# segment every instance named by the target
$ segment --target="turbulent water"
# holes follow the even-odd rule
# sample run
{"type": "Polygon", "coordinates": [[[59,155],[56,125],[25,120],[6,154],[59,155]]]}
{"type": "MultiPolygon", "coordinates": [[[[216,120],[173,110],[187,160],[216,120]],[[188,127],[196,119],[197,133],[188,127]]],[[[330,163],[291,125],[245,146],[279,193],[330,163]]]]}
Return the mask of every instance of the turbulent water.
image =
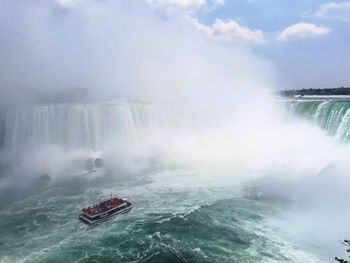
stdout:
{"type": "Polygon", "coordinates": [[[329,134],[329,135],[334,136],[339,140],[343,142],[349,142],[350,138],[350,101],[326,100],[293,100],[286,103],[286,107],[289,112],[293,114],[297,114],[306,118],[312,121],[317,124],[329,134]]]}
{"type": "MultiPolygon", "coordinates": [[[[163,166],[138,172],[121,173],[105,172],[101,170],[83,173],[78,176],[65,175],[51,180],[29,178],[10,183],[0,189],[0,262],[138,262],[328,262],[334,255],[320,246],[316,242],[302,242],[277,223],[282,218],[285,211],[292,208],[292,204],[287,200],[276,198],[263,198],[258,191],[247,191],[213,173],[199,170],[163,166]],[[79,209],[108,196],[112,192],[129,199],[135,207],[130,213],[94,227],[87,227],[78,221],[79,209]]],[[[140,131],[151,125],[163,125],[161,119],[149,105],[141,104],[94,104],[89,105],[56,105],[26,106],[10,109],[7,115],[5,144],[7,148],[16,151],[28,145],[46,143],[63,145],[67,149],[81,147],[96,150],[102,145],[104,136],[126,136],[137,137],[140,131]]],[[[290,101],[286,106],[289,112],[300,114],[315,121],[331,135],[348,140],[349,102],[318,101],[290,101]]],[[[2,178],[2,185],[5,185],[10,178],[2,178]]]]}
{"type": "Polygon", "coordinates": [[[70,179],[62,179],[52,185],[38,186],[34,193],[18,193],[8,206],[1,208],[0,227],[2,233],[0,254],[1,262],[320,262],[317,257],[294,244],[282,231],[270,225],[269,220],[279,212],[275,204],[242,197],[237,187],[220,185],[209,187],[206,178],[193,172],[178,170],[163,170],[165,171],[145,174],[126,179],[121,178],[89,179],[85,177],[70,179]],[[133,201],[135,208],[128,214],[94,227],[86,227],[76,220],[79,208],[108,195],[112,191],[133,201]]]}

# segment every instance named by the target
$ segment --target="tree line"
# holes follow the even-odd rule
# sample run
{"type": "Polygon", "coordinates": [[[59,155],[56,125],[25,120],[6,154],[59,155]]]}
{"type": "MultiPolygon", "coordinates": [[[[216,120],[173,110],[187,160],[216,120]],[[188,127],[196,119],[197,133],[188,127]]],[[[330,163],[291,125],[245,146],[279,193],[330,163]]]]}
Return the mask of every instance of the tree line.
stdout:
{"type": "Polygon", "coordinates": [[[297,89],[289,90],[283,90],[278,92],[278,95],[285,96],[285,97],[298,96],[318,95],[322,95],[326,96],[333,95],[350,95],[350,87],[340,87],[339,88],[335,88],[315,89],[311,88],[307,89],[303,89],[295,90],[297,89]]]}

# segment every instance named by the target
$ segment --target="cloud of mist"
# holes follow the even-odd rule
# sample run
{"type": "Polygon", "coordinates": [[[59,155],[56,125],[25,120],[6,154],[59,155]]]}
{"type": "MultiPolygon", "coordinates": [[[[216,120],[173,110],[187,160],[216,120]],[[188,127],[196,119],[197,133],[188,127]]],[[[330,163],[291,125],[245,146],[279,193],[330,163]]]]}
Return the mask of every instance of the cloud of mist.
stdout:
{"type": "MultiPolygon", "coordinates": [[[[214,174],[236,181],[271,176],[286,178],[287,186],[294,180],[299,181],[289,192],[275,180],[267,186],[271,191],[295,197],[302,190],[305,200],[294,199],[299,203],[308,200],[323,200],[323,196],[316,194],[330,184],[331,179],[319,183],[311,183],[327,166],[347,163],[349,150],[347,146],[342,146],[311,125],[295,120],[289,123],[278,113],[279,109],[270,93],[274,86],[274,75],[270,65],[243,46],[226,45],[211,40],[197,31],[189,21],[181,17],[173,17],[169,19],[156,15],[146,2],[122,1],[88,1],[77,2],[73,7],[65,8],[52,2],[36,1],[1,1],[0,6],[0,58],[0,81],[1,103],[12,101],[28,101],[36,89],[43,89],[54,92],[68,86],[80,86],[88,89],[92,98],[97,100],[106,99],[112,94],[117,94],[143,98],[162,108],[173,122],[168,130],[155,132],[136,147],[118,142],[106,147],[104,155],[107,167],[113,171],[136,172],[160,163],[164,165],[182,165],[210,170],[214,174]],[[306,189],[299,186],[315,186],[306,189]]],[[[68,154],[58,147],[37,148],[27,156],[16,173],[23,174],[30,170],[32,174],[50,173],[59,174],[65,172],[64,167],[77,157],[74,153],[68,154]]],[[[325,210],[337,204],[337,197],[324,204],[325,210]]],[[[327,178],[333,176],[332,172],[327,172],[327,178]]],[[[349,216],[350,211],[345,211],[345,218],[349,216]]],[[[315,218],[316,212],[309,218],[315,218]]],[[[89,156],[85,153],[79,156],[89,156]]]]}
{"type": "Polygon", "coordinates": [[[57,89],[68,86],[81,86],[89,89],[93,97],[105,98],[114,93],[123,95],[136,96],[154,100],[174,100],[175,97],[192,99],[213,100],[213,96],[228,97],[242,97],[242,93],[253,94],[262,87],[266,88],[270,83],[269,64],[254,55],[243,47],[233,47],[229,45],[219,45],[208,40],[197,31],[189,21],[181,16],[165,19],[155,14],[152,8],[144,2],[96,1],[90,0],[78,2],[71,8],[63,8],[53,2],[35,1],[5,1],[0,4],[0,19],[3,29],[1,35],[2,46],[0,50],[1,58],[0,67],[2,74],[0,85],[3,99],[9,96],[25,99],[36,89],[57,89]],[[11,94],[16,87],[16,94],[11,94]],[[15,14],[17,19],[12,19],[15,14]]]}
{"type": "Polygon", "coordinates": [[[228,171],[235,167],[256,167],[261,170],[279,166],[290,171],[303,167],[309,174],[314,174],[320,162],[330,160],[329,148],[337,148],[319,131],[300,124],[288,125],[282,121],[271,93],[274,86],[274,75],[270,65],[243,46],[220,44],[201,35],[186,18],[179,16],[167,18],[157,15],[147,2],[88,1],[78,1],[72,6],[62,6],[53,1],[5,1],[0,4],[0,18],[3,29],[1,35],[2,42],[0,67],[2,74],[0,89],[3,101],[12,96],[23,102],[38,88],[55,91],[67,86],[81,86],[89,89],[92,99],[106,99],[113,93],[151,100],[162,109],[173,123],[167,131],[145,139],[143,152],[152,159],[154,154],[169,162],[176,162],[218,167],[224,167],[228,171]],[[13,20],[13,14],[17,14],[18,19],[13,20]]]}
{"type": "MultiPolygon", "coordinates": [[[[48,96],[63,93],[65,98],[69,97],[71,90],[63,92],[67,87],[83,87],[89,90],[91,100],[105,100],[116,94],[142,98],[151,101],[160,108],[173,123],[171,129],[180,130],[187,126],[209,130],[216,126],[221,127],[234,120],[240,119],[250,111],[258,111],[263,108],[268,115],[274,115],[274,104],[270,93],[273,87],[274,78],[270,64],[257,56],[248,47],[223,44],[212,41],[196,30],[188,19],[182,16],[167,18],[158,15],[146,1],[131,2],[85,0],[87,1],[74,1],[74,5],[61,5],[54,1],[5,1],[0,4],[0,19],[3,29],[0,37],[3,43],[0,49],[0,54],[4,59],[0,61],[1,76],[0,81],[1,103],[40,101],[40,94],[44,93],[48,96]],[[14,14],[19,18],[13,21],[14,14]]],[[[156,151],[164,146],[151,146],[156,151]]]]}

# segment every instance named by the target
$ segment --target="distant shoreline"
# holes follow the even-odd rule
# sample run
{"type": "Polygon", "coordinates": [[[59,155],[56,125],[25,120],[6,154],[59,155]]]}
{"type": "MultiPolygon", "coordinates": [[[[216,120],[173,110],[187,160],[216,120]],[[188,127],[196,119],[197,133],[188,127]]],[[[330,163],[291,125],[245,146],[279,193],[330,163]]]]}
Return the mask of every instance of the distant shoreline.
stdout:
{"type": "Polygon", "coordinates": [[[313,97],[313,98],[320,97],[330,97],[349,96],[350,98],[350,87],[341,87],[337,88],[331,88],[319,89],[315,89],[309,88],[311,89],[290,90],[286,90],[278,91],[277,94],[284,97],[292,97],[296,98],[313,97]]]}

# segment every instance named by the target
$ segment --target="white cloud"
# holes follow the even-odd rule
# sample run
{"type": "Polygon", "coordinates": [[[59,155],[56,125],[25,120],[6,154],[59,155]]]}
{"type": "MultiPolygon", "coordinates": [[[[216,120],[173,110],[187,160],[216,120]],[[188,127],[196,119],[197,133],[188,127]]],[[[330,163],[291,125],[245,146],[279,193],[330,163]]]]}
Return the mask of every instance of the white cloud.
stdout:
{"type": "Polygon", "coordinates": [[[201,6],[205,4],[207,2],[204,0],[147,0],[148,3],[152,5],[157,6],[164,8],[171,7],[194,8],[196,8],[201,6]]]}
{"type": "Polygon", "coordinates": [[[154,7],[167,15],[172,15],[176,14],[189,13],[198,10],[198,9],[211,4],[218,5],[224,5],[225,1],[226,0],[146,0],[148,4],[152,5],[154,7]]]}
{"type": "Polygon", "coordinates": [[[226,0],[214,0],[215,3],[222,5],[224,5],[225,1],[226,0]]]}
{"type": "Polygon", "coordinates": [[[147,2],[158,10],[164,13],[169,16],[170,15],[185,13],[191,12],[198,9],[206,4],[206,0],[146,0],[147,2]]]}
{"type": "Polygon", "coordinates": [[[350,1],[346,1],[348,2],[339,2],[341,3],[330,2],[322,5],[317,9],[315,13],[314,12],[315,17],[323,18],[324,17],[334,17],[342,19],[348,21],[350,20],[350,1]]]}
{"type": "MultiPolygon", "coordinates": [[[[208,3],[207,2],[206,0],[145,0],[147,3],[157,8],[165,11],[168,10],[179,10],[177,9],[192,10],[197,9],[202,6],[208,3]]],[[[76,6],[76,5],[85,0],[53,0],[55,3],[63,7],[68,8],[76,6]]],[[[219,3],[225,1],[223,0],[214,0],[214,1],[219,3]]]]}
{"type": "Polygon", "coordinates": [[[297,23],[286,28],[277,36],[277,40],[280,41],[285,41],[301,39],[313,38],[323,36],[331,32],[331,29],[330,29],[326,27],[317,26],[313,24],[307,23],[297,23]]]}
{"type": "Polygon", "coordinates": [[[61,6],[66,8],[70,8],[75,6],[80,2],[83,0],[55,0],[56,3],[61,6]]]}
{"type": "Polygon", "coordinates": [[[191,19],[197,29],[198,30],[206,34],[215,39],[221,40],[225,42],[234,43],[246,43],[261,44],[266,42],[265,36],[261,30],[252,30],[247,27],[243,27],[233,20],[226,22],[220,19],[216,19],[212,26],[208,26],[201,23],[197,20],[191,17],[191,19]]]}
{"type": "MultiPolygon", "coordinates": [[[[194,12],[200,8],[207,6],[224,5],[225,0],[145,0],[147,3],[163,13],[167,15],[181,14],[194,12]]],[[[62,7],[67,8],[72,8],[76,6],[80,3],[87,0],[52,0],[57,4],[62,7]]],[[[93,1],[99,1],[97,0],[90,0],[93,1]]]]}

